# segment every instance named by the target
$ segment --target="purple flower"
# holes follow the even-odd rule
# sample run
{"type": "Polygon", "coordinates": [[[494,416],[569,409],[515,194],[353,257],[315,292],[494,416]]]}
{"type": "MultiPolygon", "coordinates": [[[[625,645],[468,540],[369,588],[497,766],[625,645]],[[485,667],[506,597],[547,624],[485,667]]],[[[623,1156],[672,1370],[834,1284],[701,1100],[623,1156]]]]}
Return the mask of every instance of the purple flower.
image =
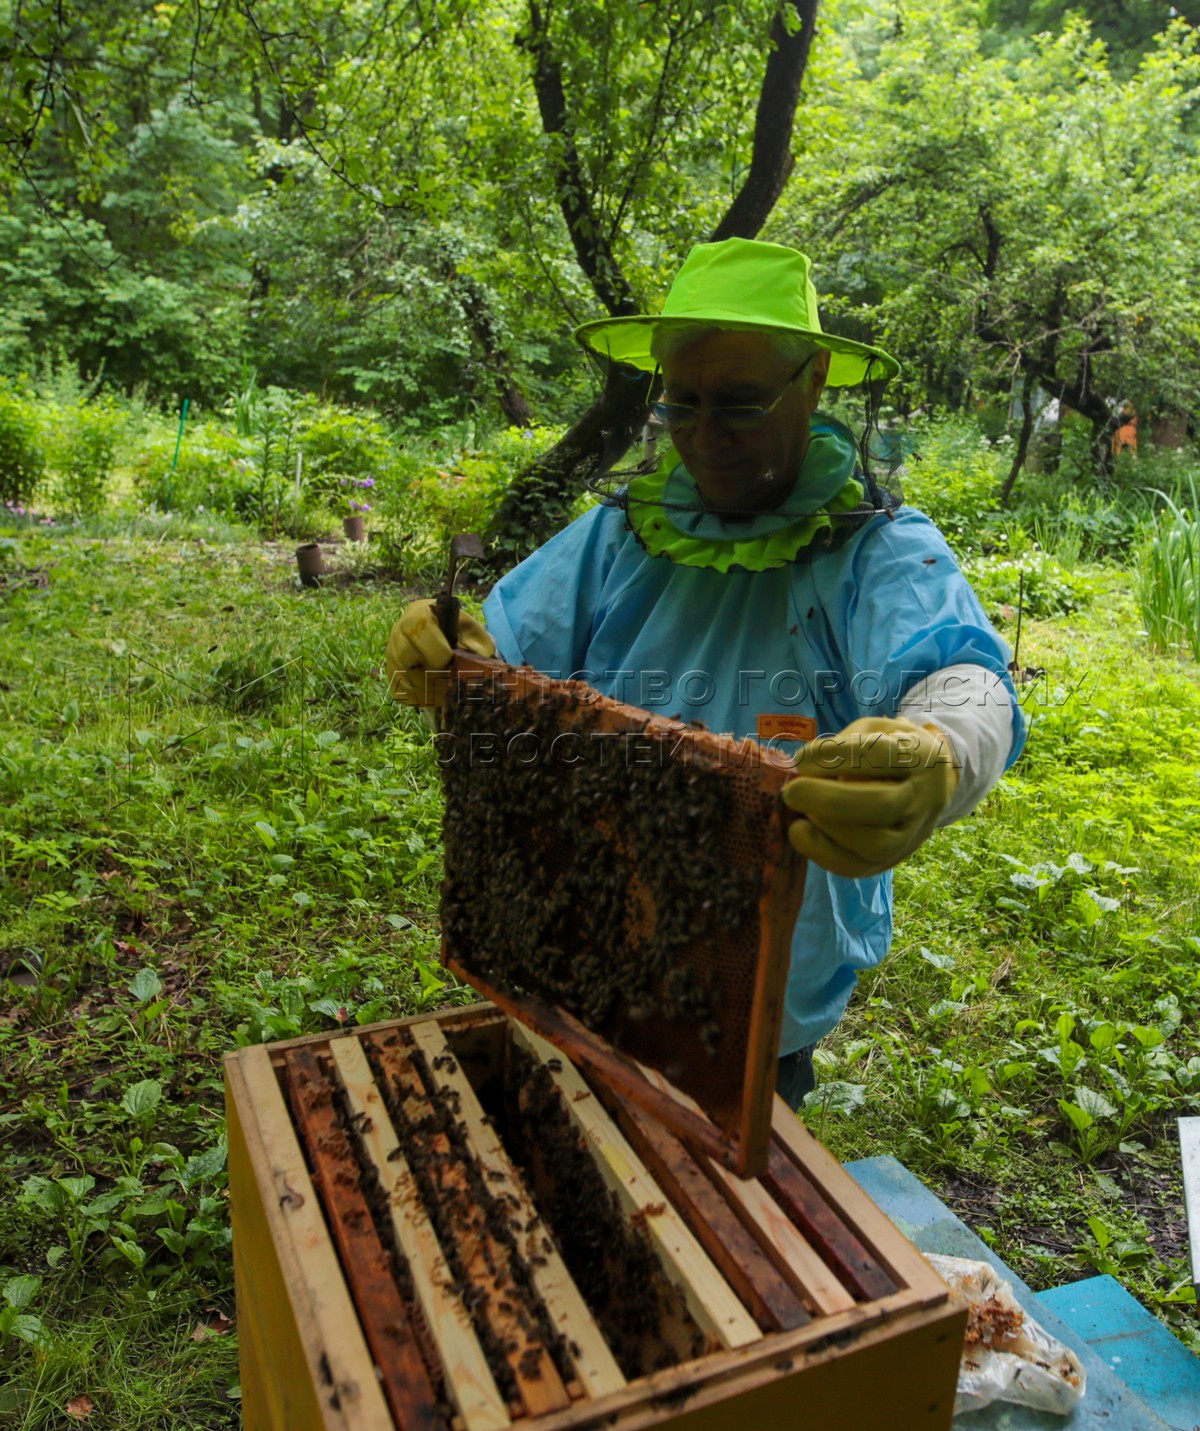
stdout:
{"type": "Polygon", "coordinates": [[[371,477],[367,477],[358,481],[357,485],[361,488],[373,488],[375,485],[375,479],[371,477]]]}

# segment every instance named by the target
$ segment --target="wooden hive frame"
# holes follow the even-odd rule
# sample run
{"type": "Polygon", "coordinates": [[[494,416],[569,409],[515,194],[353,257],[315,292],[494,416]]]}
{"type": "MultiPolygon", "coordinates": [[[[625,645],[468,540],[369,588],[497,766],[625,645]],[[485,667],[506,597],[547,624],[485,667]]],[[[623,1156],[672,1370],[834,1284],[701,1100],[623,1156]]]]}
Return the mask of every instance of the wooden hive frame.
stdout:
{"type": "MultiPolygon", "coordinates": [[[[740,740],[658,716],[604,696],[579,681],[556,681],[534,670],[457,651],[450,669],[450,707],[490,711],[496,700],[554,711],[559,738],[587,737],[624,751],[629,764],[678,764],[706,775],[737,773],[744,796],[764,797],[770,814],[762,818],[754,933],[743,951],[745,984],[751,991],[741,1022],[726,1006],[719,1016],[744,1052],[726,1066],[714,1059],[724,1093],[737,1093],[735,1117],[673,1098],[623,1046],[620,1030],[589,1028],[569,1007],[546,996],[520,991],[475,958],[473,942],[456,948],[449,932],[443,893],[443,962],[459,979],[565,1052],[575,1063],[744,1177],[761,1173],[766,1160],[793,927],[802,902],[806,865],[788,844],[787,828],[793,818],[779,794],[794,770],[791,758],[747,738],[740,740]]],[[[638,1025],[639,1033],[657,1032],[657,1042],[638,1056],[661,1069],[673,1053],[681,1028],[652,1020],[638,1025]]],[[[443,766],[472,761],[469,740],[460,748],[450,729],[440,749],[443,766]]],[[[449,865],[458,829],[449,785],[444,841],[449,865]]],[[[709,954],[712,931],[678,953],[685,965],[709,954]]],[[[578,746],[557,772],[566,792],[578,746]]],[[[528,773],[524,747],[515,763],[517,776],[528,773]]],[[[556,821],[566,821],[569,805],[562,804],[556,821]]],[[[473,860],[483,862],[478,848],[471,849],[473,860]]]]}
{"type": "Polygon", "coordinates": [[[225,1059],[244,1425],[248,1431],[395,1431],[396,1427],[480,1431],[516,1426],[538,1431],[661,1427],[700,1431],[794,1424],[835,1431],[883,1423],[894,1431],[950,1427],[963,1322],[936,1273],[780,1101],[764,1180],[740,1181],[700,1149],[690,1151],[644,1111],[591,1084],[537,1035],[485,1005],[434,1017],[238,1050],[225,1059]],[[494,1122],[485,1114],[464,1067],[527,1058],[552,1089],[630,1227],[639,1229],[705,1342],[704,1352],[664,1369],[628,1378],[542,1223],[494,1122]],[[426,1141],[419,1155],[402,1151],[390,1114],[421,1097],[411,1072],[418,1057],[429,1087],[452,1113],[448,1122],[413,1123],[426,1141]],[[494,1227],[454,1190],[481,1178],[521,1235],[506,1252],[490,1243],[494,1227]],[[417,1190],[409,1155],[432,1160],[441,1193],[436,1228],[417,1190]],[[347,1127],[374,1185],[343,1171],[347,1127]],[[406,1286],[390,1275],[380,1233],[402,1251],[406,1286]],[[544,1323],[523,1318],[514,1287],[523,1277],[544,1323]],[[499,1347],[512,1373],[507,1397],[493,1374],[499,1347]],[[544,1324],[558,1340],[554,1365],[545,1345],[544,1324]]]}

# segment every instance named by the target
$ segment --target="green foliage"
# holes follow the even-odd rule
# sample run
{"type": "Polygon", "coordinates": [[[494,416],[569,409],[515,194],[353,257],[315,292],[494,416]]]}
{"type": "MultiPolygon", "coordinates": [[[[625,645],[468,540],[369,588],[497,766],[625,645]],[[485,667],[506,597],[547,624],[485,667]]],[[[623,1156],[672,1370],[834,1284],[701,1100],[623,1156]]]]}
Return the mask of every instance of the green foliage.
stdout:
{"type": "Polygon", "coordinates": [[[1160,651],[1189,650],[1194,659],[1200,660],[1200,515],[1200,497],[1194,479],[1190,480],[1190,506],[1181,508],[1165,494],[1159,493],[1169,510],[1156,521],[1136,556],[1136,591],[1138,604],[1151,644],[1160,651]]]}
{"type": "Polygon", "coordinates": [[[246,649],[225,655],[211,673],[213,698],[235,713],[268,710],[280,702],[286,692],[287,662],[281,656],[273,640],[268,637],[246,649]]]}
{"type": "Polygon", "coordinates": [[[1063,566],[1048,552],[1032,547],[1019,553],[992,558],[971,557],[962,562],[962,568],[990,618],[1002,627],[1014,625],[1019,604],[1026,615],[1045,617],[1072,613],[1087,601],[1091,592],[1091,583],[1086,575],[1063,566]]]}
{"type": "Polygon", "coordinates": [[[913,450],[903,472],[904,499],[931,517],[960,557],[979,552],[994,542],[994,522],[997,495],[1004,474],[1005,460],[1004,444],[993,444],[981,435],[975,423],[962,416],[946,415],[914,425],[911,439],[913,450]]]}
{"type": "Polygon", "coordinates": [[[67,514],[78,517],[90,517],[98,514],[103,508],[118,449],[124,435],[126,420],[124,412],[110,400],[101,398],[53,411],[48,442],[51,466],[55,473],[54,492],[57,505],[67,514]]]}
{"type": "Polygon", "coordinates": [[[395,567],[409,580],[436,581],[444,571],[449,540],[456,532],[484,532],[512,479],[538,449],[555,440],[556,432],[511,428],[493,439],[486,450],[460,448],[440,459],[429,449],[417,459],[413,475],[374,494],[376,515],[385,520],[384,537],[395,567]]]}
{"type": "Polygon", "coordinates": [[[164,426],[161,432],[148,434],[139,442],[133,464],[133,481],[141,501],[163,512],[204,513],[238,516],[253,506],[253,479],[250,473],[250,445],[215,422],[201,419],[188,422],[173,471],[177,433],[164,426]]]}
{"type": "Polygon", "coordinates": [[[324,403],[320,408],[306,416],[301,425],[299,444],[303,457],[303,474],[306,485],[317,493],[327,496],[337,495],[337,480],[341,475],[359,479],[371,478],[378,481],[389,469],[393,459],[387,433],[382,423],[368,412],[350,412],[324,403]]]}
{"type": "MultiPolygon", "coordinates": [[[[1095,32],[1108,46],[1114,63],[1129,64],[1135,62],[1141,52],[1153,47],[1154,37],[1159,34],[1170,16],[1179,15],[1192,24],[1200,23],[1200,7],[1186,2],[1166,7],[1154,0],[1091,0],[1085,11],[1095,32]]],[[[1060,29],[1081,7],[1068,0],[987,0],[982,8],[985,25],[994,28],[995,42],[1013,47],[1015,32],[1021,35],[1027,45],[1036,33],[1060,29]]]]}
{"type": "Polygon", "coordinates": [[[790,219],[778,227],[820,252],[836,233],[837,251],[826,255],[820,274],[841,321],[865,326],[909,363],[900,384],[915,398],[965,408],[982,398],[1002,408],[1031,380],[1085,414],[1095,469],[1111,411],[1104,398],[1132,398],[1139,411],[1189,410],[1195,399],[1191,375],[1200,357],[1190,298],[1200,278],[1200,248],[1180,236],[1179,217],[1198,202],[1192,118],[1200,86],[1197,32],[1176,19],[1128,76],[1113,74],[1106,46],[1094,39],[1079,11],[1011,54],[989,49],[971,6],[933,2],[922,6],[835,7],[836,57],[825,58],[837,83],[820,106],[820,118],[841,148],[816,150],[800,162],[783,205],[790,219]]]}
{"type": "Polygon", "coordinates": [[[209,1307],[230,1305],[230,1267],[220,1054],[234,1044],[376,1021],[461,999],[437,960],[441,801],[431,738],[418,720],[388,699],[378,675],[386,634],[403,595],[364,584],[305,593],[294,586],[290,552],[245,545],[218,551],[193,541],[52,540],[22,530],[5,561],[0,652],[7,715],[0,751],[0,983],[7,1016],[0,1026],[0,1088],[4,1125],[0,1180],[14,1191],[0,1213],[0,1352],[7,1384],[27,1389],[26,1424],[51,1426],[83,1385],[127,1427],[221,1423],[208,1411],[237,1376],[232,1350],[188,1340],[209,1307]],[[2,978],[18,958],[39,965],[39,982],[25,988],[2,978]],[[44,658],[66,628],[98,635],[71,645],[65,662],[44,658]],[[105,1336],[104,1325],[140,1326],[138,1346],[105,1336]],[[143,1378],[145,1407],[121,1398],[133,1374],[143,1378]],[[24,571],[49,573],[45,584],[19,584],[24,571]]]}
{"type": "Polygon", "coordinates": [[[45,464],[41,431],[36,407],[31,395],[12,382],[0,376],[0,500],[15,505],[27,505],[41,479],[45,464]]]}
{"type": "Polygon", "coordinates": [[[1025,501],[1014,513],[1014,520],[1029,528],[1038,547],[1049,554],[1069,573],[1083,560],[1124,559],[1141,533],[1147,519],[1148,504],[1140,494],[1115,493],[1106,498],[1097,494],[1084,498],[1070,491],[1062,502],[1060,489],[1041,502],[1026,489],[1025,501]]]}

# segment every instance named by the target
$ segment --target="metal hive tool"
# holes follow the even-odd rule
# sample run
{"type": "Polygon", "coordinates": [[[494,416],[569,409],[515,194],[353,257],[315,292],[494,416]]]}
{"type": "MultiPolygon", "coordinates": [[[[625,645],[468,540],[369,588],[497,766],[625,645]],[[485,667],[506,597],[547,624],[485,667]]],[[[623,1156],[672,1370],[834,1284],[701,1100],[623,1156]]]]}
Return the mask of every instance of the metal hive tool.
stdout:
{"type": "Polygon", "coordinates": [[[792,932],[803,894],[804,864],[786,841],[787,812],[778,794],[792,771],[788,759],[753,742],[716,735],[601,696],[582,682],[557,682],[532,671],[456,652],[448,687],[440,752],[446,796],[442,959],[454,973],[568,1053],[575,1062],[742,1176],[754,1176],[765,1166],[784,991],[792,932]],[[638,1065],[654,1070],[699,1106],[699,1113],[656,1085],[638,1065]]]}

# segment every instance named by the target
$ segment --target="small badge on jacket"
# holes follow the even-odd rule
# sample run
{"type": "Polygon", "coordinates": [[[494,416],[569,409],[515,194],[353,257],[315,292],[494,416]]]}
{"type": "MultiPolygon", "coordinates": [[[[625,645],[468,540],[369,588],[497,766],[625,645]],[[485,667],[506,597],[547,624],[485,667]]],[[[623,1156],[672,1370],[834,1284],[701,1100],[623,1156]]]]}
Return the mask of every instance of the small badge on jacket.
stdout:
{"type": "Polygon", "coordinates": [[[757,716],[757,736],[759,740],[765,742],[775,738],[782,738],[801,741],[814,740],[819,732],[815,718],[792,713],[762,713],[757,716]]]}

